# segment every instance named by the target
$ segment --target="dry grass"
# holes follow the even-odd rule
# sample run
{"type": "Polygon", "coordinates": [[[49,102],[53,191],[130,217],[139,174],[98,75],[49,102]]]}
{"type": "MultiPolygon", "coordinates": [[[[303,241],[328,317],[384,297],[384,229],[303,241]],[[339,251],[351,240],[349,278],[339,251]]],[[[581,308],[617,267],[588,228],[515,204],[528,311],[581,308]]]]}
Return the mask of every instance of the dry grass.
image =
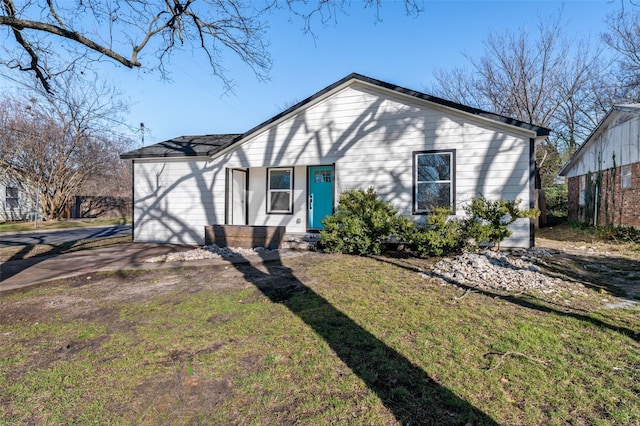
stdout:
{"type": "MultiPolygon", "coordinates": [[[[350,257],[352,256],[310,254],[260,266],[240,265],[215,268],[187,268],[129,273],[94,274],[0,295],[0,354],[0,424],[319,424],[424,424],[587,425],[640,424],[640,406],[636,400],[640,389],[640,316],[635,308],[607,309],[605,299],[612,301],[612,294],[596,287],[594,279],[565,275],[584,291],[565,295],[562,305],[540,293],[513,295],[477,291],[458,301],[465,290],[415,272],[418,267],[428,272],[434,260],[350,257]]],[[[568,272],[575,259],[560,252],[568,272]]],[[[637,259],[627,258],[628,266],[638,266],[637,259]]],[[[548,269],[556,276],[564,271],[548,269]]]]}
{"type": "Polygon", "coordinates": [[[123,225],[131,222],[131,218],[108,218],[104,219],[84,219],[41,221],[37,223],[37,230],[34,226],[34,221],[14,222],[10,222],[0,223],[0,233],[23,232],[38,230],[44,230],[63,229],[96,226],[123,225]]]}

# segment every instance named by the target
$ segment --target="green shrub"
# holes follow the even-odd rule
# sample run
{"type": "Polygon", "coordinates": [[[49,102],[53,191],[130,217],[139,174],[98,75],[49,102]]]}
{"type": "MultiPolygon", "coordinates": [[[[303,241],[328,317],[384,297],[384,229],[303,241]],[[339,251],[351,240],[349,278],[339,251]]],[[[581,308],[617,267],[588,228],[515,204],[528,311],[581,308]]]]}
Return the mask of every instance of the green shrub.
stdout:
{"type": "Polygon", "coordinates": [[[338,205],[334,214],[322,221],[324,228],[320,233],[320,243],[325,251],[361,255],[382,253],[385,249],[390,236],[395,235],[402,240],[414,223],[408,218],[400,216],[395,208],[378,197],[375,189],[369,188],[365,190],[347,190],[340,195],[338,205]]]}
{"type": "Polygon", "coordinates": [[[572,228],[583,231],[602,239],[619,242],[640,244],[640,229],[630,226],[614,226],[610,224],[604,225],[594,226],[588,223],[573,220],[568,223],[572,228]]]}
{"type": "Polygon", "coordinates": [[[559,184],[551,186],[545,188],[546,204],[547,217],[562,218],[566,218],[568,214],[568,188],[566,183],[564,184],[559,184]]]}
{"type": "Polygon", "coordinates": [[[465,239],[463,235],[461,225],[458,220],[449,218],[451,211],[447,208],[436,208],[427,216],[427,222],[425,226],[417,227],[410,237],[412,250],[421,257],[432,256],[439,256],[460,251],[464,246],[465,239]]]}
{"type": "Polygon", "coordinates": [[[500,242],[509,237],[513,232],[507,227],[516,220],[522,218],[535,218],[540,212],[536,209],[521,209],[518,207],[520,200],[507,201],[502,199],[493,201],[480,197],[472,199],[471,203],[465,208],[466,216],[463,223],[464,234],[470,246],[474,247],[486,245],[497,245],[499,249],[500,242]]]}
{"type": "Polygon", "coordinates": [[[395,236],[398,240],[407,242],[415,253],[422,257],[427,256],[439,256],[460,251],[464,248],[473,248],[483,245],[498,245],[512,233],[507,227],[519,218],[534,218],[540,213],[535,209],[518,209],[519,200],[511,201],[500,200],[490,201],[481,197],[473,199],[465,209],[467,216],[464,220],[450,219],[450,209],[438,208],[429,214],[425,225],[417,227],[411,219],[399,215],[397,210],[391,205],[381,200],[373,188],[365,190],[347,190],[340,195],[338,206],[334,214],[322,221],[324,228],[320,233],[320,244],[324,251],[329,252],[363,255],[372,254],[379,254],[384,251],[391,236],[395,236]]]}

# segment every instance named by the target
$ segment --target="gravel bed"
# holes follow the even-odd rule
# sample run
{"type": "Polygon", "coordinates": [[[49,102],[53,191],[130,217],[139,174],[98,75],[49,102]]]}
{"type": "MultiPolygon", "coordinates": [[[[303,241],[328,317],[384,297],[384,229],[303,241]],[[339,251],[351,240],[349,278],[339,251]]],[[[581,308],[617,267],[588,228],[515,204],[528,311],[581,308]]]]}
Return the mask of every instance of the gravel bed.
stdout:
{"type": "Polygon", "coordinates": [[[438,277],[452,284],[470,288],[511,292],[539,291],[545,294],[557,293],[563,290],[567,290],[574,294],[585,294],[583,285],[578,283],[570,283],[543,273],[538,263],[544,258],[552,255],[544,249],[532,248],[533,249],[508,252],[498,252],[487,250],[477,253],[465,253],[455,257],[441,259],[436,265],[430,275],[438,277]]]}
{"type": "Polygon", "coordinates": [[[213,259],[230,258],[239,256],[258,255],[268,252],[275,251],[262,247],[258,247],[253,249],[221,247],[214,244],[212,245],[204,246],[193,250],[173,253],[149,258],[144,261],[150,263],[175,262],[208,259],[213,259]]]}
{"type": "MultiPolygon", "coordinates": [[[[585,294],[583,285],[578,283],[571,283],[548,275],[542,272],[538,263],[544,258],[552,256],[547,250],[536,248],[526,250],[497,252],[490,250],[485,250],[478,253],[472,253],[468,252],[454,257],[441,259],[435,266],[434,270],[430,274],[421,273],[425,276],[434,276],[442,279],[449,283],[463,287],[495,291],[516,292],[539,291],[545,294],[558,293],[563,290],[568,291],[575,295],[580,294],[585,294]]],[[[155,263],[189,261],[193,260],[230,258],[238,256],[257,255],[272,251],[261,247],[252,249],[221,247],[214,244],[187,251],[167,254],[146,259],[145,262],[155,263]]]]}

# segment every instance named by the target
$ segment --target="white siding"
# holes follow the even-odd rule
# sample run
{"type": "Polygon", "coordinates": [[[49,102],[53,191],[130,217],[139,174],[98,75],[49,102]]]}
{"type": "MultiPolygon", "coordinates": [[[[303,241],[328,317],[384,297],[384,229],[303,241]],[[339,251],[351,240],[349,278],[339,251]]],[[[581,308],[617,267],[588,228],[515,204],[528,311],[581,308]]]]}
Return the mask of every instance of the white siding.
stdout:
{"type": "MultiPolygon", "coordinates": [[[[135,239],[141,241],[200,242],[204,224],[224,223],[225,173],[226,168],[249,168],[249,225],[285,225],[290,232],[303,232],[306,228],[306,208],[307,166],[335,164],[336,200],[340,191],[351,188],[375,187],[383,199],[394,204],[404,214],[410,215],[412,211],[413,169],[413,152],[431,150],[456,150],[456,212],[461,215],[464,204],[473,197],[481,194],[489,198],[522,199],[522,207],[529,207],[529,147],[532,134],[411,98],[357,84],[353,84],[279,122],[265,128],[235,149],[210,162],[185,161],[158,163],[135,163],[135,239]],[[271,215],[266,213],[266,167],[294,167],[294,213],[289,215],[271,215]]],[[[529,246],[529,220],[517,224],[515,234],[504,246],[529,246]]]]}
{"type": "Polygon", "coordinates": [[[267,168],[251,168],[249,174],[249,224],[264,226],[287,226],[288,232],[302,233],[306,231],[306,175],[307,171],[305,166],[294,167],[293,186],[293,214],[268,214],[266,193],[267,189],[267,168]]]}
{"type": "Polygon", "coordinates": [[[566,177],[573,177],[608,169],[614,167],[614,155],[615,157],[615,167],[640,162],[640,118],[637,114],[633,114],[617,111],[612,111],[615,115],[608,126],[597,133],[595,137],[585,142],[586,144],[575,163],[567,172],[566,177]]]}
{"type": "MultiPolygon", "coordinates": [[[[306,167],[297,167],[295,179],[296,193],[296,207],[294,216],[267,215],[264,200],[266,171],[253,169],[261,166],[278,167],[336,164],[336,198],[343,189],[374,187],[385,200],[394,204],[404,214],[410,215],[412,210],[413,170],[413,151],[456,149],[456,191],[457,213],[462,216],[464,204],[473,197],[481,194],[489,198],[522,199],[522,207],[529,207],[529,136],[492,123],[409,99],[396,97],[359,85],[353,85],[250,138],[234,151],[218,159],[220,167],[250,167],[251,199],[250,224],[282,224],[297,232],[304,230],[306,219],[306,167]],[[254,206],[259,199],[261,204],[254,206]]],[[[519,234],[506,243],[520,246],[529,244],[529,224],[527,219],[519,225],[519,234]]]]}
{"type": "Polygon", "coordinates": [[[193,244],[204,244],[204,226],[208,224],[224,223],[225,185],[224,169],[220,169],[209,161],[181,161],[147,162],[134,161],[134,237],[137,242],[163,242],[193,244]]]}
{"type": "Polygon", "coordinates": [[[17,221],[33,219],[33,214],[35,210],[35,198],[34,191],[30,190],[30,187],[21,184],[15,179],[3,174],[0,174],[0,221],[17,221]],[[7,187],[18,187],[18,208],[10,208],[7,202],[7,187]]]}

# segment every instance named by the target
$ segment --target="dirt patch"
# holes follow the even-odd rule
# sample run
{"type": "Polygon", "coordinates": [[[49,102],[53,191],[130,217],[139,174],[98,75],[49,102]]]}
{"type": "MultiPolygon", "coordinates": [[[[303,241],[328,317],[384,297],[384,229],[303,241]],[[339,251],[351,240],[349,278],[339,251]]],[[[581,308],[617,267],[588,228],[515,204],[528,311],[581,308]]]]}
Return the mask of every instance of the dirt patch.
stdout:
{"type": "MultiPolygon", "coordinates": [[[[136,397],[126,409],[136,412],[141,424],[199,424],[203,418],[211,416],[220,404],[233,395],[233,391],[227,380],[207,380],[191,374],[185,369],[176,370],[174,377],[159,376],[150,378],[138,387],[134,393],[136,397]]],[[[112,407],[117,413],[123,407],[112,407]]]]}
{"type": "Polygon", "coordinates": [[[634,301],[640,301],[640,253],[630,250],[628,246],[602,243],[562,242],[538,238],[536,242],[537,246],[550,250],[552,256],[544,259],[543,263],[547,272],[570,282],[580,283],[599,292],[603,297],[610,296],[619,297],[634,301]]]}

